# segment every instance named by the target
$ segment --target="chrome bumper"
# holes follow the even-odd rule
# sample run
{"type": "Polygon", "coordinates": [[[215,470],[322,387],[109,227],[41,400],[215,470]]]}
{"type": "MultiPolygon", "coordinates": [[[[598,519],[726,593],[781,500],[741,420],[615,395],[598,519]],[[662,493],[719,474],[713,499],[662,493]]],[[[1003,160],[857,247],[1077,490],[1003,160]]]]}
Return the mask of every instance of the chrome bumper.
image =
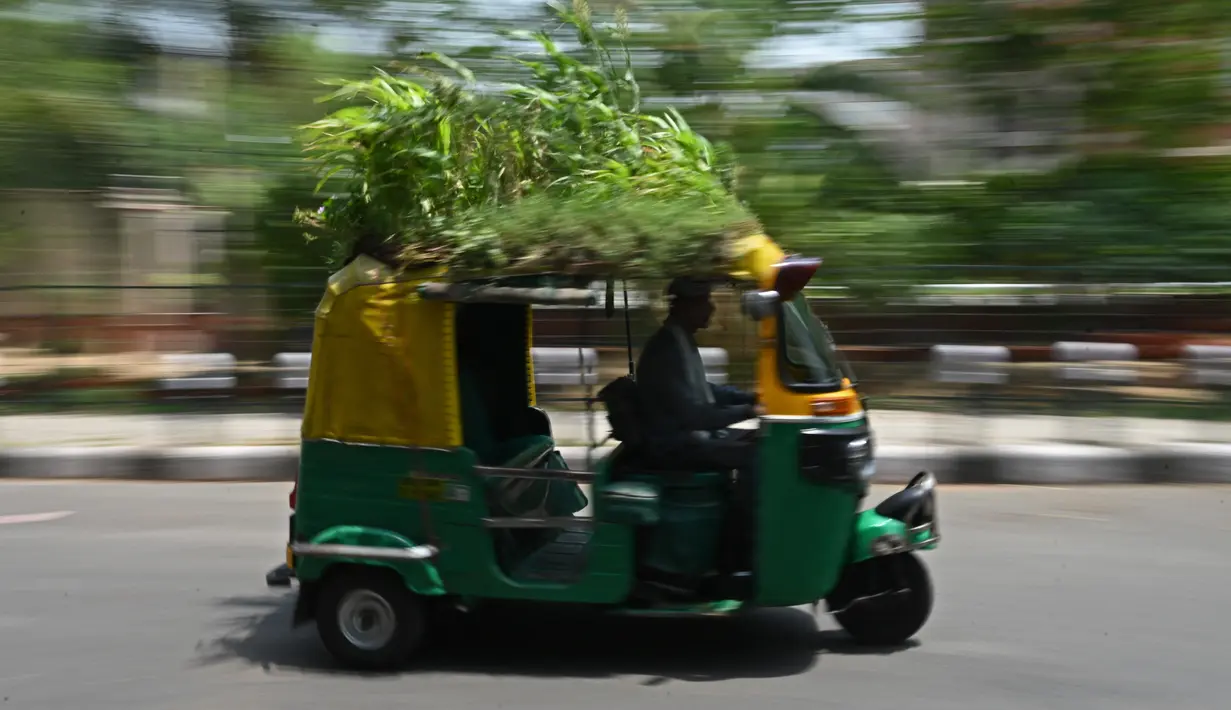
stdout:
{"type": "Polygon", "coordinates": [[[870,551],[874,557],[898,554],[933,547],[939,543],[941,539],[934,522],[917,526],[909,529],[906,538],[895,534],[883,535],[872,541],[870,551]],[[930,533],[926,538],[917,539],[921,533],[930,533]]]}

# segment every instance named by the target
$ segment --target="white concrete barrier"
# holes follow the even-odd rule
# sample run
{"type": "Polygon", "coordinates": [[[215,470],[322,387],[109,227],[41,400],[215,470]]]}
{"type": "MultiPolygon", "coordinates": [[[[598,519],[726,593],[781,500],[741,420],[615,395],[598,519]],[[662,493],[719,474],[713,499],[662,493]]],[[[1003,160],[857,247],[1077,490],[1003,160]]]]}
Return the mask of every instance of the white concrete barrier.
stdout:
{"type": "Polygon", "coordinates": [[[532,354],[535,384],[541,386],[576,386],[597,385],[599,381],[597,369],[598,359],[597,350],[590,348],[532,348],[532,354]]]}
{"type": "Polygon", "coordinates": [[[728,374],[729,356],[726,350],[722,348],[698,348],[705,368],[707,381],[717,385],[726,385],[729,379],[728,374]]]}
{"type": "Polygon", "coordinates": [[[280,390],[307,391],[311,360],[311,352],[286,352],[275,355],[273,362],[276,369],[275,378],[275,386],[280,390]]]}
{"type": "Polygon", "coordinates": [[[1138,378],[1137,371],[1123,365],[1138,360],[1138,349],[1133,345],[1125,343],[1079,342],[1055,342],[1052,347],[1053,360],[1067,364],[1060,368],[1058,375],[1061,380],[1076,383],[1091,383],[1127,385],[1135,383],[1138,378]]]}
{"type": "Polygon", "coordinates": [[[1200,387],[1224,387],[1231,386],[1231,346],[1207,345],[1186,345],[1183,350],[1183,358],[1188,368],[1188,378],[1191,384],[1200,387]]]}
{"type": "Polygon", "coordinates": [[[236,370],[237,362],[235,357],[228,353],[175,353],[160,355],[160,363],[166,372],[168,369],[172,373],[159,379],[159,389],[172,391],[179,390],[216,390],[221,394],[236,388],[237,384],[236,370]]]}
{"type": "Polygon", "coordinates": [[[1007,384],[1009,379],[1010,350],[1005,346],[935,345],[931,349],[931,379],[936,382],[956,384],[989,384],[1000,385],[1007,384]]]}

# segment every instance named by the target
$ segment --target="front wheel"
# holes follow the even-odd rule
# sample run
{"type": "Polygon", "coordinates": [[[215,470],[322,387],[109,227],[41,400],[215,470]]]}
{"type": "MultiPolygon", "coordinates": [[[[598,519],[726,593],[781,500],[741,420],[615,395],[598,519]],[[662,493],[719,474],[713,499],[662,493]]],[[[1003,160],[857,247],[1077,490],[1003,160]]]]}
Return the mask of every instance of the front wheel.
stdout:
{"type": "Polygon", "coordinates": [[[857,642],[868,645],[889,646],[904,643],[918,632],[929,618],[933,604],[933,595],[930,577],[925,567],[914,553],[902,553],[863,562],[852,580],[854,587],[840,609],[834,612],[833,617],[857,642]]]}
{"type": "Polygon", "coordinates": [[[323,643],[332,655],[347,666],[363,670],[386,671],[399,667],[421,644],[424,637],[424,616],[420,602],[395,575],[372,569],[355,569],[341,572],[329,579],[321,590],[316,611],[318,631],[323,643]]]}

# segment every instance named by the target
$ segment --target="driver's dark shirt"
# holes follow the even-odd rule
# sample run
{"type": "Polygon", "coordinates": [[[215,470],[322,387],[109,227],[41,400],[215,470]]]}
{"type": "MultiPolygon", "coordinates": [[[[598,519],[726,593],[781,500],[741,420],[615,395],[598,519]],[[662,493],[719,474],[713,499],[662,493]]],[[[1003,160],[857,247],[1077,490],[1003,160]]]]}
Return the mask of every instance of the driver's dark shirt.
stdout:
{"type": "Polygon", "coordinates": [[[734,388],[704,383],[709,392],[699,391],[689,364],[690,357],[700,359],[696,343],[692,335],[668,318],[657,332],[648,340],[641,353],[636,373],[640,409],[645,419],[643,431],[649,444],[656,447],[671,447],[689,439],[707,438],[710,433],[756,416],[754,395],[734,388]]]}

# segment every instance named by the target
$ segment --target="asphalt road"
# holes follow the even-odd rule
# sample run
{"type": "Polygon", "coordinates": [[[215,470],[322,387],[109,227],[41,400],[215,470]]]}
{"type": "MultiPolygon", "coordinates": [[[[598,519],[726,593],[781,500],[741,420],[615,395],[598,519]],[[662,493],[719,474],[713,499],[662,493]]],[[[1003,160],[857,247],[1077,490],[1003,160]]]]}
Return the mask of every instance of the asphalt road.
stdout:
{"type": "Polygon", "coordinates": [[[290,592],[265,589],[262,574],[280,559],[285,523],[287,485],[271,484],[0,483],[0,709],[238,710],[379,708],[452,709],[704,708],[858,708],[862,710],[1201,709],[1225,708],[1231,677],[1226,669],[1231,573],[1226,542],[1231,532],[1231,488],[942,488],[941,510],[945,542],[926,557],[935,575],[938,601],[932,621],[910,647],[872,654],[851,647],[830,619],[797,609],[765,611],[743,619],[661,620],[496,619],[467,626],[422,667],[394,675],[362,676],[337,671],[310,627],[289,630],[290,592]]]}

